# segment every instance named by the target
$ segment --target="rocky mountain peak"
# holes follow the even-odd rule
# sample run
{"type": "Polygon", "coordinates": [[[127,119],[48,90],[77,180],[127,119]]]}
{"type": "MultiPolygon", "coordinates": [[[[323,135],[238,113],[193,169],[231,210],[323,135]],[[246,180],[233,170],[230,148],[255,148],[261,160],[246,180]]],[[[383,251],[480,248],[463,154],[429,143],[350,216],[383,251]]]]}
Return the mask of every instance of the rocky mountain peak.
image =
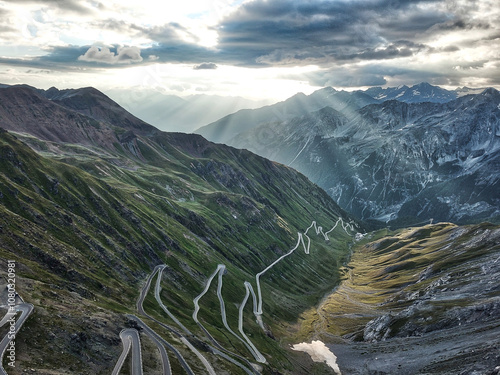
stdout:
{"type": "Polygon", "coordinates": [[[500,96],[500,92],[494,88],[490,87],[488,88],[486,88],[481,94],[481,95],[486,96],[493,97],[491,98],[496,98],[500,96]]]}

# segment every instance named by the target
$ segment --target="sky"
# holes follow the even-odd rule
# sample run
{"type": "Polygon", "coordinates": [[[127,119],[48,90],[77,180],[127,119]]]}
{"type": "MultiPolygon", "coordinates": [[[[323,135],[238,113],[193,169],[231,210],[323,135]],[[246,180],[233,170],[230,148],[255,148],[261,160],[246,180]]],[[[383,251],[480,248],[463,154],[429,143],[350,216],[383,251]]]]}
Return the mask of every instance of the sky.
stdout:
{"type": "Polygon", "coordinates": [[[182,96],[196,94],[240,96],[252,99],[285,99],[299,92],[310,93],[319,88],[329,86],[339,89],[353,90],[376,86],[388,87],[426,82],[447,88],[468,87],[500,87],[500,1],[496,0],[249,0],[162,0],[0,0],[0,83],[9,84],[23,83],[46,89],[54,85],[60,89],[93,86],[101,90],[119,89],[132,91],[155,90],[162,93],[182,96]]]}

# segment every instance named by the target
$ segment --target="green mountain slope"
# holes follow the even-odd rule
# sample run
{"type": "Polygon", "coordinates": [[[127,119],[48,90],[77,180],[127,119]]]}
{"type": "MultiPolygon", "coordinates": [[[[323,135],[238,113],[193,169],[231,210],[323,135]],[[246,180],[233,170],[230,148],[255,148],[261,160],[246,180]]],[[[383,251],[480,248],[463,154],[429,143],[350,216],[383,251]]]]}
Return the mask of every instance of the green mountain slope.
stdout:
{"type": "MultiPolygon", "coordinates": [[[[150,132],[146,134],[87,117],[37,96],[43,108],[53,108],[64,128],[60,138],[46,137],[38,127],[31,135],[28,127],[19,127],[41,114],[35,110],[9,114],[7,126],[15,133],[0,132],[0,259],[16,261],[17,291],[25,301],[34,305],[34,311],[20,331],[17,340],[17,366],[9,374],[33,368],[38,374],[110,374],[121,351],[119,332],[124,328],[138,324],[126,314],[137,314],[136,303],[142,285],[155,266],[166,264],[161,284],[163,301],[182,324],[194,334],[189,338],[216,369],[232,373],[244,373],[243,369],[210,350],[211,342],[191,317],[194,308],[193,299],[202,292],[208,278],[221,263],[227,267],[222,292],[229,323],[235,331],[238,325],[238,308],[245,294],[244,280],[255,286],[255,275],[295,246],[298,232],[302,232],[315,220],[325,228],[332,228],[339,218],[349,221],[348,217],[321,189],[293,170],[250,153],[211,143],[196,135],[150,132]]],[[[339,268],[347,254],[351,235],[339,225],[329,236],[329,242],[311,232],[310,255],[300,248],[261,277],[264,331],[255,322],[250,301],[244,309],[244,330],[267,359],[256,368],[265,374],[273,371],[292,372],[308,364],[299,363],[280,343],[285,322],[292,322],[339,281],[339,268]]],[[[233,337],[223,327],[215,283],[201,302],[200,319],[213,337],[224,347],[253,363],[254,359],[244,344],[233,337]]],[[[195,373],[206,373],[206,367],[176,336],[148,319],[147,323],[180,351],[195,373]]],[[[153,342],[143,336],[143,359],[146,373],[160,370],[160,361],[153,342]]],[[[169,325],[177,326],[155,303],[151,290],[143,304],[146,312],[169,325]]],[[[180,362],[173,357],[171,363],[174,374],[182,371],[180,362]]],[[[45,123],[57,126],[57,122],[50,122],[50,110],[43,113],[45,123]]],[[[6,264],[0,271],[5,276],[6,264]]]]}

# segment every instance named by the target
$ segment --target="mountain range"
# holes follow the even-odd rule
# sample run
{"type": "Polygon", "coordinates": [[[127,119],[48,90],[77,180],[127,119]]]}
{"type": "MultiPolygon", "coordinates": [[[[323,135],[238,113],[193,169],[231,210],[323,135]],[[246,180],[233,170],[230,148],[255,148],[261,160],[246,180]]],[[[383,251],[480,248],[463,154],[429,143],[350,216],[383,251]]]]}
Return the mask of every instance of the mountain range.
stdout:
{"type": "Polygon", "coordinates": [[[420,84],[410,88],[386,89],[376,88],[361,92],[344,93],[327,87],[310,95],[296,96],[276,105],[251,111],[241,111],[199,129],[199,133],[211,140],[246,149],[299,170],[324,189],[346,210],[359,219],[399,226],[432,220],[470,223],[488,219],[498,221],[500,213],[500,201],[498,195],[500,176],[499,162],[500,130],[500,93],[494,89],[476,90],[464,89],[452,92],[426,84],[420,84]]]}
{"type": "MultiPolygon", "coordinates": [[[[263,158],[249,151],[207,141],[201,135],[164,132],[139,119],[95,88],[41,90],[25,85],[0,87],[0,310],[0,340],[1,366],[11,374],[35,373],[44,375],[129,373],[160,374],[338,374],[338,365],[343,374],[443,374],[460,372],[497,375],[500,364],[499,339],[500,296],[497,282],[500,272],[500,226],[488,223],[469,225],[441,223],[390,230],[369,231],[375,224],[358,220],[341,208],[327,192],[291,167],[325,165],[324,176],[330,176],[333,169],[346,184],[355,179],[356,192],[345,189],[339,197],[351,195],[353,212],[357,203],[379,198],[365,208],[377,213],[394,210],[383,206],[383,199],[400,202],[397,190],[407,193],[402,209],[411,213],[412,194],[426,194],[425,208],[437,218],[451,194],[461,197],[469,194],[470,217],[456,217],[464,222],[494,217],[497,197],[498,91],[490,89],[443,103],[406,103],[393,100],[375,104],[367,93],[348,93],[326,88],[309,97],[300,94],[276,108],[293,113],[286,119],[256,126],[249,134],[262,128],[267,147],[290,158],[290,166],[263,158]],[[8,342],[8,317],[16,319],[15,368],[9,367],[5,346],[8,342]],[[311,340],[323,342],[322,349],[308,354],[292,349],[311,340]],[[324,351],[337,354],[337,364],[325,363],[324,351]],[[15,314],[9,315],[11,288],[15,288],[15,314]],[[371,195],[364,195],[368,185],[374,189],[371,195]],[[429,153],[439,144],[441,153],[429,153]],[[395,169],[400,174],[393,183],[395,169]],[[421,191],[411,190],[416,183],[421,191]]],[[[267,106],[252,118],[268,113],[284,113],[267,106]]],[[[409,223],[424,219],[415,213],[409,223]]]]}
{"type": "Polygon", "coordinates": [[[391,88],[373,87],[363,91],[359,90],[350,92],[343,90],[339,91],[331,87],[326,87],[318,90],[309,95],[299,93],[282,102],[255,109],[244,109],[223,117],[196,130],[196,132],[215,142],[225,143],[230,142],[232,137],[241,132],[248,131],[261,124],[266,122],[281,121],[312,112],[328,106],[347,115],[354,115],[355,111],[369,104],[382,103],[389,100],[396,100],[407,103],[421,103],[426,102],[445,103],[465,95],[481,93],[485,89],[458,88],[452,91],[425,83],[421,83],[410,87],[405,85],[391,88]]]}

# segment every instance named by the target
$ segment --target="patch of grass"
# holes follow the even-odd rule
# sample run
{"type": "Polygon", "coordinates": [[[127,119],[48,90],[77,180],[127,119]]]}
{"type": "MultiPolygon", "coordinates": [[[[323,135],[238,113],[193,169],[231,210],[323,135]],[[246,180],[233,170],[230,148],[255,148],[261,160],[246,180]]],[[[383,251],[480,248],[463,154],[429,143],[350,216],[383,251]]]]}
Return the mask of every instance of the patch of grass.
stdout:
{"type": "MultiPolygon", "coordinates": [[[[203,334],[192,321],[192,299],[200,293],[207,278],[221,262],[227,266],[228,272],[224,277],[223,293],[231,327],[237,329],[237,311],[244,294],[243,281],[255,282],[255,274],[295,246],[298,231],[304,231],[314,219],[327,230],[341,217],[348,218],[325,193],[295,171],[246,152],[208,143],[176,146],[177,140],[168,135],[138,140],[139,158],[132,157],[123,145],[114,145],[115,150],[105,150],[77,145],[64,145],[32,140],[30,144],[45,152],[43,158],[6,132],[0,134],[0,257],[17,260],[19,267],[19,277],[34,283],[33,288],[19,291],[25,300],[34,302],[36,310],[56,312],[66,296],[78,296],[81,309],[97,309],[113,318],[113,331],[104,336],[109,342],[99,348],[103,354],[95,358],[94,345],[68,358],[68,365],[78,370],[86,355],[92,357],[94,373],[100,373],[112,365],[120,349],[118,336],[120,325],[127,323],[122,314],[134,312],[140,285],[157,264],[167,264],[162,296],[164,302],[183,323],[203,340],[203,334]],[[58,298],[50,293],[55,287],[58,298]]],[[[282,335],[287,333],[286,326],[339,283],[341,276],[339,269],[349,254],[350,237],[337,227],[329,243],[311,233],[311,254],[306,255],[301,248],[263,276],[261,282],[264,299],[264,320],[277,339],[271,339],[254,322],[250,303],[245,310],[245,331],[270,360],[263,372],[279,369],[293,370],[288,352],[281,347],[282,335]]],[[[216,338],[251,359],[245,347],[223,331],[215,283],[203,301],[201,318],[216,338]]],[[[71,335],[83,330],[79,327],[81,315],[62,314],[61,322],[46,317],[46,328],[33,324],[30,329],[34,335],[47,335],[47,327],[65,326],[56,336],[65,351],[71,347],[71,335]]],[[[144,308],[159,318],[168,319],[149,295],[144,308]]],[[[92,326],[87,333],[104,335],[105,328],[92,326]]],[[[48,352],[47,367],[56,363],[55,353],[48,352]]],[[[26,340],[26,351],[33,350],[26,340]]],[[[234,369],[227,362],[223,369],[234,369]]],[[[47,345],[54,339],[49,334],[47,345]]]]}

